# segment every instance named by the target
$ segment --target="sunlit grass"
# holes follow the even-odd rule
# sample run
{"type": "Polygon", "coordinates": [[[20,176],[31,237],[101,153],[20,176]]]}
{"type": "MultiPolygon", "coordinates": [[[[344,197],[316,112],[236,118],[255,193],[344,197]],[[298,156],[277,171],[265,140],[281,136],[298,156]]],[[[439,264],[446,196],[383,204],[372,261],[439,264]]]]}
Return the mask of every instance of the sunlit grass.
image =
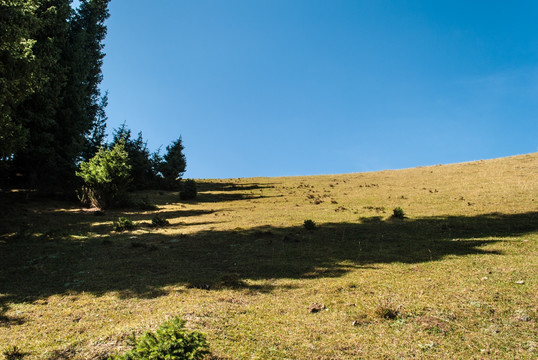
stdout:
{"type": "Polygon", "coordinates": [[[31,359],[100,359],[125,348],[129,334],[155,328],[169,318],[182,314],[188,326],[206,332],[215,359],[495,358],[508,359],[537,357],[538,305],[536,301],[538,270],[538,153],[516,157],[461,164],[372,173],[305,177],[216,180],[199,180],[199,198],[195,201],[180,202],[177,193],[152,191],[137,194],[141,199],[148,198],[158,210],[89,212],[73,204],[33,200],[21,201],[17,194],[6,194],[0,245],[0,352],[17,345],[31,359]],[[138,223],[135,230],[114,233],[113,222],[121,216],[138,223]],[[170,222],[170,226],[149,227],[155,215],[170,222]],[[394,208],[404,209],[406,220],[390,218],[394,208]],[[315,303],[324,305],[324,310],[312,314],[308,307],[315,303]],[[310,218],[317,226],[310,232],[302,225],[310,218]],[[394,310],[394,316],[383,316],[384,310],[394,310]]]}

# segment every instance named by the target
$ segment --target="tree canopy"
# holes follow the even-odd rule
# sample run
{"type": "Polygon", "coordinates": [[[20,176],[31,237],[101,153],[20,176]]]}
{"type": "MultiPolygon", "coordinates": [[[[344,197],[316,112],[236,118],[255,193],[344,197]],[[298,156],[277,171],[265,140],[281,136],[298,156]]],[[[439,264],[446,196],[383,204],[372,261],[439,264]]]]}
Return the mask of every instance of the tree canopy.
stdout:
{"type": "Polygon", "coordinates": [[[106,33],[105,21],[108,17],[108,0],[82,0],[77,9],[72,9],[70,0],[0,0],[0,159],[5,178],[16,173],[21,175],[22,185],[46,189],[63,189],[74,186],[76,164],[94,155],[104,138],[106,95],[102,96],[99,87],[102,77],[101,68],[104,56],[103,43],[106,33]]]}

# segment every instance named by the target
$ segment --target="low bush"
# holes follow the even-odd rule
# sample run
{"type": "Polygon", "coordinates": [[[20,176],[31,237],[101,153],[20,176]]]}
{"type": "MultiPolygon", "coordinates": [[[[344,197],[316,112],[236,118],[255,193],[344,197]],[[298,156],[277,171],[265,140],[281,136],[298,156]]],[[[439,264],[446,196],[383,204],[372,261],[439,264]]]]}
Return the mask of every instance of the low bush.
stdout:
{"type": "Polygon", "coordinates": [[[128,155],[125,150],[124,143],[120,142],[110,149],[101,148],[93,158],[80,164],[80,170],[75,174],[82,179],[84,184],[79,192],[78,196],[81,202],[86,205],[100,208],[113,207],[125,200],[127,188],[131,180],[130,173],[131,168],[128,164],[128,155]]]}
{"type": "Polygon", "coordinates": [[[158,216],[154,216],[156,217],[152,218],[152,226],[155,227],[162,227],[167,226],[169,225],[169,221],[165,219],[158,216]]]}
{"type": "Polygon", "coordinates": [[[311,231],[316,229],[316,223],[312,220],[309,219],[304,221],[303,225],[305,229],[311,231]]]}
{"type": "Polygon", "coordinates": [[[401,219],[405,219],[405,214],[403,209],[399,207],[397,207],[393,209],[393,213],[392,218],[401,219]]]}
{"type": "Polygon", "coordinates": [[[205,335],[197,331],[190,331],[185,328],[185,321],[178,317],[176,317],[164,323],[157,329],[155,333],[147,332],[138,338],[134,337],[130,338],[132,350],[122,355],[110,356],[108,360],[145,360],[149,359],[158,360],[195,360],[202,359],[210,353],[208,344],[205,335]]]}
{"type": "Polygon", "coordinates": [[[196,183],[193,179],[188,179],[182,184],[182,188],[179,195],[181,200],[192,200],[196,199],[197,195],[197,188],[196,183]]]}
{"type": "Polygon", "coordinates": [[[113,230],[119,232],[130,230],[134,229],[136,226],[133,221],[124,217],[120,217],[114,222],[113,226],[113,230]]]}

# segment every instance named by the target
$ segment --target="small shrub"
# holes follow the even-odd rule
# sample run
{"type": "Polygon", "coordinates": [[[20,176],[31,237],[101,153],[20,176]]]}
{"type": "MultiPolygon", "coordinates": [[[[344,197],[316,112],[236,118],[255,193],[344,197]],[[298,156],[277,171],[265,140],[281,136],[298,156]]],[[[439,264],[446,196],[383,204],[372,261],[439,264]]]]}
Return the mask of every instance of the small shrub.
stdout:
{"type": "Polygon", "coordinates": [[[128,163],[128,156],[123,142],[120,142],[110,149],[101,148],[93,158],[80,164],[80,170],[75,173],[85,182],[78,194],[80,200],[83,204],[100,208],[115,206],[126,198],[126,193],[127,187],[131,180],[130,175],[131,166],[128,163]]]}
{"type": "Polygon", "coordinates": [[[108,360],[144,360],[148,359],[161,360],[182,360],[186,359],[195,360],[202,359],[210,353],[208,344],[205,335],[197,331],[190,331],[185,328],[185,321],[178,317],[176,317],[164,323],[157,329],[155,333],[147,332],[137,339],[133,336],[131,339],[132,350],[122,355],[111,356],[108,360]]]}
{"type": "Polygon", "coordinates": [[[4,355],[6,360],[19,360],[24,358],[24,357],[29,354],[22,352],[22,351],[19,347],[15,346],[12,347],[7,349],[3,352],[3,356],[4,355]]]}
{"type": "Polygon", "coordinates": [[[179,195],[181,200],[191,200],[196,199],[197,195],[197,190],[196,183],[195,181],[191,179],[187,179],[183,184],[179,195]]]}
{"type": "Polygon", "coordinates": [[[313,220],[307,219],[309,220],[305,220],[303,225],[305,229],[311,231],[316,229],[316,224],[313,220]]]}
{"type": "Polygon", "coordinates": [[[405,219],[405,214],[402,208],[398,207],[397,207],[393,209],[393,213],[392,217],[398,219],[405,219]]]}
{"type": "Polygon", "coordinates": [[[135,228],[135,224],[131,220],[124,217],[120,217],[114,222],[113,226],[113,230],[119,232],[125,231],[127,230],[131,230],[135,228]]]}
{"type": "Polygon", "coordinates": [[[383,300],[385,301],[380,302],[375,311],[375,313],[378,317],[389,320],[393,320],[397,319],[400,315],[400,306],[396,306],[392,304],[393,303],[388,300],[383,300]]]}
{"type": "Polygon", "coordinates": [[[167,226],[169,225],[169,221],[165,219],[158,216],[155,216],[152,220],[152,226],[155,227],[162,227],[167,226]]]}

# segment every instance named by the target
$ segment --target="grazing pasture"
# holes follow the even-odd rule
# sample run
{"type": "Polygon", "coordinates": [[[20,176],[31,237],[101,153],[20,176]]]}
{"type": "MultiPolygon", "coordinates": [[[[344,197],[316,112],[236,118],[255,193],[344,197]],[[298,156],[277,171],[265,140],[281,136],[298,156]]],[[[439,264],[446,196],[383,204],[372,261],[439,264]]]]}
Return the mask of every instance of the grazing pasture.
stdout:
{"type": "Polygon", "coordinates": [[[538,357],[538,152],[509,158],[381,172],[305,177],[197,180],[198,194],[196,200],[180,200],[178,192],[140,192],[133,195],[145,210],[130,209],[98,211],[72,203],[41,199],[22,191],[1,192],[0,257],[0,355],[12,359],[101,359],[126,349],[130,334],[141,334],[180,314],[189,327],[206,333],[213,359],[352,359],[392,358],[529,359],[538,357]],[[119,217],[132,221],[134,228],[116,228],[119,217]]]}

